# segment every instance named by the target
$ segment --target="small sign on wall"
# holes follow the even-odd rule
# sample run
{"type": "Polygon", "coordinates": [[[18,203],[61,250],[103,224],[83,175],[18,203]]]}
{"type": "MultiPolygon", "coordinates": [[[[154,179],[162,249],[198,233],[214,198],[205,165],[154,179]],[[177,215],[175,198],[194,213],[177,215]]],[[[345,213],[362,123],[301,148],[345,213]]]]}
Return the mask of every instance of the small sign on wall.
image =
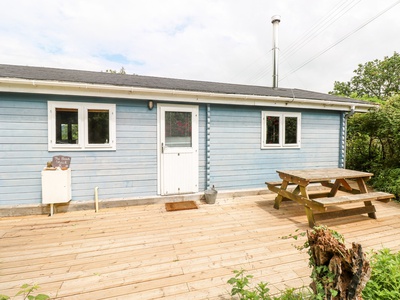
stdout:
{"type": "Polygon", "coordinates": [[[59,155],[60,156],[54,156],[52,160],[52,167],[56,168],[59,167],[63,169],[66,169],[70,167],[71,157],[59,155]]]}

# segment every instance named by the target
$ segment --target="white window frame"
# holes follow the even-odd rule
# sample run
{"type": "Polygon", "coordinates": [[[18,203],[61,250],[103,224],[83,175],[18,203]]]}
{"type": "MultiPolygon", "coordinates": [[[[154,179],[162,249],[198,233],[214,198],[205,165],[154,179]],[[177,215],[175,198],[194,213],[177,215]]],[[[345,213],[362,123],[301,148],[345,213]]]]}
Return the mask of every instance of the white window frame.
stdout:
{"type": "Polygon", "coordinates": [[[262,125],[261,148],[263,149],[299,148],[301,147],[301,113],[284,112],[268,111],[262,111],[262,125]],[[266,144],[266,132],[267,131],[266,124],[266,118],[269,116],[279,117],[279,143],[275,144],[266,144]],[[285,144],[285,119],[288,117],[297,117],[297,142],[292,144],[285,144]]]}
{"type": "Polygon", "coordinates": [[[48,101],[48,151],[99,151],[116,150],[116,104],[91,103],[73,102],[48,101]],[[76,144],[56,144],[56,108],[65,109],[65,108],[72,109],[78,109],[78,140],[76,144]],[[89,144],[88,139],[88,112],[90,109],[109,110],[109,141],[105,144],[89,144]]]}

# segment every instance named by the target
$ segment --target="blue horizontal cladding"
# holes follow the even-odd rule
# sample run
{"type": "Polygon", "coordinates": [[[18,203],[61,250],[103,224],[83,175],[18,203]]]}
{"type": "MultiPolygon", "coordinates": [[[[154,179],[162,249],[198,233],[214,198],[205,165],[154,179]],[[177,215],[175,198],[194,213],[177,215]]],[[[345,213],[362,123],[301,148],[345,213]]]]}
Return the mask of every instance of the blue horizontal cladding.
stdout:
{"type": "Polygon", "coordinates": [[[156,110],[148,110],[146,101],[127,101],[123,100],[59,96],[15,94],[0,94],[0,205],[12,205],[35,204],[41,203],[41,172],[47,161],[51,160],[54,155],[64,155],[72,157],[71,167],[72,173],[72,200],[92,200],[94,196],[94,188],[98,185],[100,198],[125,198],[157,194],[157,166],[156,145],[157,133],[156,110]],[[70,101],[102,103],[116,103],[117,127],[117,151],[76,151],[48,152],[47,135],[48,130],[47,101],[70,101]]]}
{"type": "MultiPolygon", "coordinates": [[[[117,151],[89,151],[73,152],[69,155],[73,158],[71,166],[72,174],[72,200],[83,201],[94,199],[94,188],[99,187],[99,199],[131,198],[157,194],[157,115],[156,109],[148,110],[146,101],[132,101],[109,99],[104,100],[109,103],[116,103],[116,131],[117,151]]],[[[63,155],[68,155],[65,151],[59,153],[63,155]]],[[[84,102],[90,102],[88,98],[84,102]]]]}
{"type": "Polygon", "coordinates": [[[47,106],[46,102],[42,101],[22,95],[0,94],[0,205],[25,204],[32,204],[38,201],[39,194],[41,190],[41,169],[47,160],[47,106]],[[40,161],[41,163],[40,167],[37,167],[40,161]]]}
{"type": "MultiPolygon", "coordinates": [[[[157,109],[148,110],[146,101],[132,101],[115,99],[36,95],[22,95],[0,94],[0,205],[37,204],[41,202],[41,171],[47,162],[55,155],[66,155],[72,157],[72,198],[79,201],[94,200],[94,187],[98,186],[100,199],[127,198],[146,196],[153,196],[157,194],[157,109]],[[79,151],[47,152],[47,101],[70,101],[115,103],[117,118],[117,151],[79,151]]],[[[261,149],[261,110],[280,110],[255,107],[211,105],[210,154],[210,183],[221,189],[259,188],[265,186],[264,181],[277,179],[276,169],[327,167],[337,167],[339,154],[340,113],[332,111],[302,110],[283,110],[302,113],[302,144],[300,149],[261,149]]],[[[199,191],[206,189],[206,151],[207,127],[206,105],[199,105],[199,191]]]]}
{"type": "MultiPolygon", "coordinates": [[[[130,198],[157,195],[157,109],[149,110],[147,106],[147,101],[76,97],[45,95],[12,94],[2,93],[0,97],[0,205],[14,205],[37,204],[41,203],[41,171],[54,155],[71,156],[72,190],[72,201],[91,201],[94,197],[94,188],[99,186],[99,199],[107,199],[130,198]],[[47,142],[48,126],[47,101],[56,101],[102,103],[116,103],[116,129],[117,151],[65,151],[49,152],[47,142]]],[[[199,189],[204,190],[206,183],[206,151],[205,147],[206,131],[206,125],[205,106],[199,105],[199,189]]]]}
{"type": "Polygon", "coordinates": [[[265,181],[279,179],[276,170],[283,169],[294,169],[328,167],[338,167],[339,154],[340,112],[330,111],[290,109],[213,105],[211,105],[211,143],[210,148],[211,158],[211,183],[221,190],[253,188],[260,188],[265,187],[265,181]],[[261,149],[261,125],[262,111],[300,112],[302,121],[301,128],[301,147],[289,149],[261,149]]]}

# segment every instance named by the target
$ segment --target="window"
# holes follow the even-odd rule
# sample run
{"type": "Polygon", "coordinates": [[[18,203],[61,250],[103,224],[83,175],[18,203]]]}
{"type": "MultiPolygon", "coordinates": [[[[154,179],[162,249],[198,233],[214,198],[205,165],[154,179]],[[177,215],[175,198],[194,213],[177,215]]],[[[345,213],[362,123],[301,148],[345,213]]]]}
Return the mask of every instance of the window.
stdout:
{"type": "Polygon", "coordinates": [[[165,111],[165,142],[166,146],[171,147],[192,147],[192,127],[191,129],[192,121],[192,112],[185,112],[165,111]]]}
{"type": "Polygon", "coordinates": [[[301,113],[291,113],[269,112],[264,111],[262,114],[262,141],[261,146],[263,149],[278,148],[300,148],[301,118],[301,113]]]}
{"type": "Polygon", "coordinates": [[[76,103],[68,102],[54,102],[50,101],[48,104],[48,131],[49,140],[48,147],[49,151],[93,150],[116,150],[116,145],[115,138],[116,134],[115,117],[115,104],[76,103]]]}

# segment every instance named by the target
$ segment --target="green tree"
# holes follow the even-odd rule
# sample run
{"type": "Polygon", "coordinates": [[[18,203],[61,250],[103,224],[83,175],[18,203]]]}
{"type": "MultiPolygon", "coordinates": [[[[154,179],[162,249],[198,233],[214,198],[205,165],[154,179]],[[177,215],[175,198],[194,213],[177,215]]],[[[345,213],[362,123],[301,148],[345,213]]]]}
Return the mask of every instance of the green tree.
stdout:
{"type": "Polygon", "coordinates": [[[356,75],[347,82],[343,82],[335,81],[333,90],[329,94],[340,95],[355,98],[374,98],[382,100],[386,100],[390,97],[400,93],[400,54],[395,51],[392,57],[384,57],[384,60],[377,60],[370,61],[364,64],[359,64],[357,69],[353,71],[356,75]]]}
{"type": "Polygon", "coordinates": [[[383,104],[379,110],[360,115],[356,118],[350,121],[351,124],[349,134],[351,137],[363,135],[366,135],[370,138],[368,143],[369,147],[368,151],[370,155],[370,159],[384,167],[400,167],[400,153],[398,149],[400,149],[400,93],[398,95],[391,97],[383,104]]]}
{"type": "Polygon", "coordinates": [[[400,196],[400,103],[400,94],[387,98],[389,99],[382,104],[379,110],[363,114],[357,114],[349,119],[348,128],[346,166],[351,169],[361,170],[371,172],[375,174],[371,182],[376,189],[380,190],[390,192],[400,196]]]}
{"type": "Polygon", "coordinates": [[[400,106],[400,54],[395,51],[392,57],[386,57],[382,60],[377,59],[358,66],[354,72],[356,75],[346,82],[335,81],[334,90],[329,93],[359,99],[381,103],[381,109],[364,114],[356,114],[348,120],[346,163],[347,168],[371,172],[375,175],[370,182],[376,189],[393,193],[400,199],[400,150],[400,106]]]}

